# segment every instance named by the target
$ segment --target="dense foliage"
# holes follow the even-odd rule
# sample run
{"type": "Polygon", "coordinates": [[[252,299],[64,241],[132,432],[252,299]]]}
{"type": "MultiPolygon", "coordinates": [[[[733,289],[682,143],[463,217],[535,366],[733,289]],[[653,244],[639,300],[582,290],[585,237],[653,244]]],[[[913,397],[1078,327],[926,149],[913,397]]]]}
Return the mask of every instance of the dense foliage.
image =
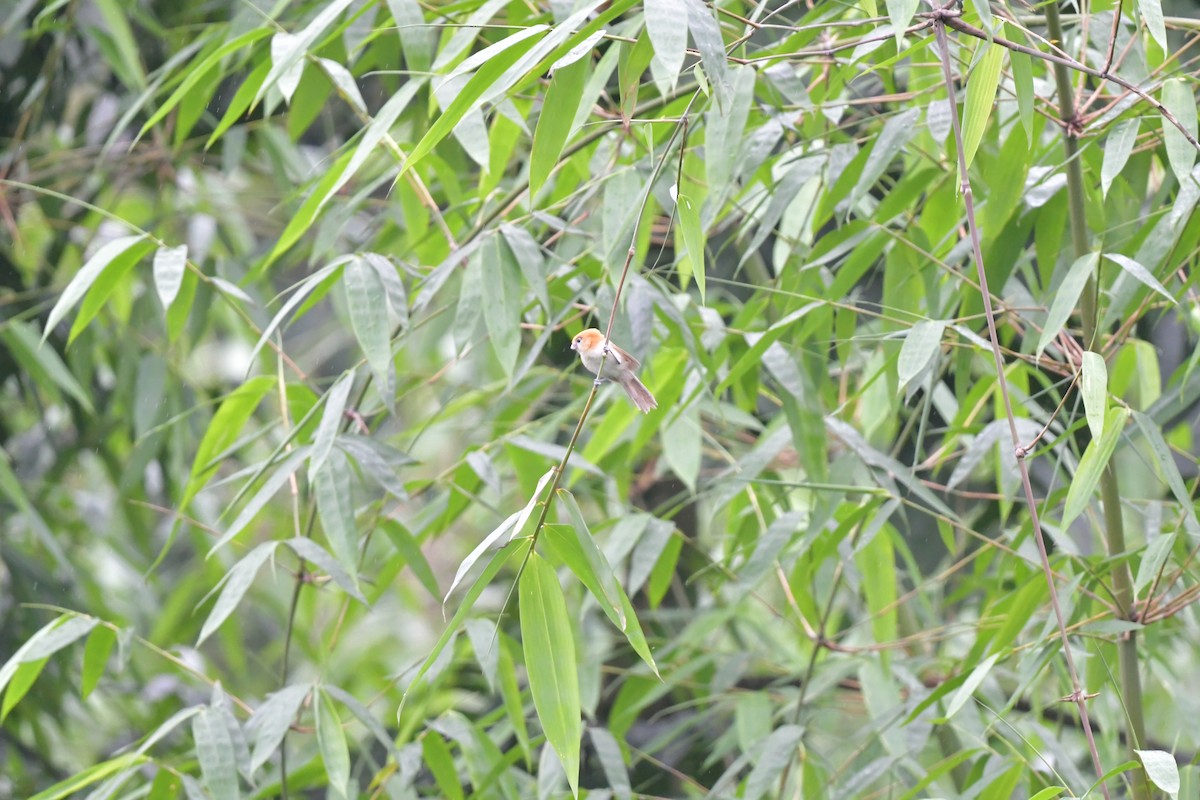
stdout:
{"type": "Polygon", "coordinates": [[[1196,796],[1200,729],[1197,549],[1198,249],[1194,19],[1165,16],[1158,0],[1056,4],[687,0],[324,0],[182,3],[153,0],[17,0],[0,17],[0,797],[811,797],[1196,796]],[[642,416],[613,385],[596,386],[568,348],[577,332],[594,325],[636,357],[659,408],[642,416]]]}

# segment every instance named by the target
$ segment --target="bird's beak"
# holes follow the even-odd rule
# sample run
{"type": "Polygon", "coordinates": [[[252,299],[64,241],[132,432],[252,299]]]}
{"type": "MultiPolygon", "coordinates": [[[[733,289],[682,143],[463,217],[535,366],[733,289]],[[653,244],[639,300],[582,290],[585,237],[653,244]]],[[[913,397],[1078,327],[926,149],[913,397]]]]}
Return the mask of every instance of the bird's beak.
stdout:
{"type": "Polygon", "coordinates": [[[576,347],[576,343],[572,342],[569,349],[573,351],[577,349],[576,347]]]}

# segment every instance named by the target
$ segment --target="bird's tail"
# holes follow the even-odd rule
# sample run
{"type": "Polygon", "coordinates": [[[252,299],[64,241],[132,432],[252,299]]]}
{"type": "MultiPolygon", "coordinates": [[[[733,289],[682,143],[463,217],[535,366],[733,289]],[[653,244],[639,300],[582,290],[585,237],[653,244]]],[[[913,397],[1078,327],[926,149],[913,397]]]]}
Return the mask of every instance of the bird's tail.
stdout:
{"type": "Polygon", "coordinates": [[[652,394],[638,378],[630,374],[627,380],[622,381],[622,385],[629,398],[641,412],[647,413],[657,407],[657,402],[652,394]]]}

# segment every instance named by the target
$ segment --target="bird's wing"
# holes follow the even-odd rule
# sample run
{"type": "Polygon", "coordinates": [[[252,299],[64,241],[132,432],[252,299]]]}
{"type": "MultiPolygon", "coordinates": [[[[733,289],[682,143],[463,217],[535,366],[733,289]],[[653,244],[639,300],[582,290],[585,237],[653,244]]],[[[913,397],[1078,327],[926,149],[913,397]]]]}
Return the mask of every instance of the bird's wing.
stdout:
{"type": "Polygon", "coordinates": [[[618,365],[624,366],[631,371],[636,371],[641,367],[640,362],[631,355],[619,347],[610,342],[609,347],[612,355],[615,359],[618,365]]]}

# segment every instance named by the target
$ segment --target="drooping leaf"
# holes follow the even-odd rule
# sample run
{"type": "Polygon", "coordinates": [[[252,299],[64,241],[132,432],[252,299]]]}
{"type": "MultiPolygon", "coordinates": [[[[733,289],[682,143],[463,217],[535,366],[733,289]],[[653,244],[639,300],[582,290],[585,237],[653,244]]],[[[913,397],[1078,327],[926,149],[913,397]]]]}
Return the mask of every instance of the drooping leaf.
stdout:
{"type": "Polygon", "coordinates": [[[1124,168],[1132,151],[1139,132],[1140,121],[1137,117],[1119,122],[1113,127],[1106,140],[1101,172],[1101,181],[1102,193],[1106,196],[1112,183],[1124,168]]]}
{"type": "Polygon", "coordinates": [[[897,365],[899,388],[903,390],[913,380],[923,373],[934,360],[940,351],[945,322],[940,320],[927,320],[916,323],[908,332],[900,351],[897,365]]]}
{"type": "Polygon", "coordinates": [[[548,741],[558,756],[574,795],[578,796],[578,777],[582,729],[579,687],[573,632],[563,593],[554,569],[536,553],[531,553],[519,582],[519,607],[521,632],[530,689],[539,720],[548,741]]]}
{"type": "Polygon", "coordinates": [[[137,234],[118,238],[108,242],[99,248],[87,261],[72,278],[49,313],[42,336],[43,343],[51,332],[74,306],[79,302],[111,264],[138,244],[145,241],[145,235],[137,234]]]}
{"type": "Polygon", "coordinates": [[[330,787],[335,795],[344,799],[350,797],[350,762],[348,746],[340,720],[332,700],[322,688],[318,687],[316,693],[318,698],[314,704],[315,719],[318,747],[325,769],[330,787]]]}
{"type": "Polygon", "coordinates": [[[1122,406],[1114,406],[1106,413],[1102,438],[1093,440],[1086,449],[1073,479],[1068,488],[1061,525],[1065,529],[1081,514],[1091,500],[1101,475],[1107,467],[1113,453],[1123,433],[1124,426],[1130,415],[1130,410],[1122,406]]]}
{"type": "Polygon", "coordinates": [[[987,127],[995,100],[1004,56],[1004,49],[998,45],[988,42],[979,42],[978,47],[983,48],[983,54],[976,63],[967,81],[966,100],[963,107],[962,130],[965,164],[969,168],[987,127]]]}
{"type": "Polygon", "coordinates": [[[1076,306],[1088,279],[1094,275],[1099,261],[1099,254],[1092,252],[1075,260],[1056,291],[1038,342],[1036,352],[1039,356],[1056,337],[1063,328],[1076,306]]]}
{"type": "Polygon", "coordinates": [[[1107,409],[1108,375],[1106,363],[1100,354],[1092,351],[1084,351],[1082,358],[1081,390],[1087,422],[1094,440],[1102,437],[1104,428],[1104,420],[1107,409]]]}
{"type": "MultiPolygon", "coordinates": [[[[1163,105],[1188,132],[1194,141],[1198,130],[1197,105],[1191,82],[1183,78],[1170,78],[1164,81],[1161,94],[1161,101],[1163,105]]],[[[1176,126],[1163,116],[1162,123],[1163,139],[1170,165],[1178,180],[1182,183],[1190,181],[1190,174],[1196,159],[1196,149],[1176,126]]],[[[1156,0],[1145,1],[1157,4],[1156,0]]]]}
{"type": "Polygon", "coordinates": [[[569,65],[555,70],[545,96],[534,135],[529,161],[529,188],[531,200],[535,200],[546,180],[556,165],[571,131],[576,109],[580,102],[591,65],[590,59],[582,59],[569,65]]]}

